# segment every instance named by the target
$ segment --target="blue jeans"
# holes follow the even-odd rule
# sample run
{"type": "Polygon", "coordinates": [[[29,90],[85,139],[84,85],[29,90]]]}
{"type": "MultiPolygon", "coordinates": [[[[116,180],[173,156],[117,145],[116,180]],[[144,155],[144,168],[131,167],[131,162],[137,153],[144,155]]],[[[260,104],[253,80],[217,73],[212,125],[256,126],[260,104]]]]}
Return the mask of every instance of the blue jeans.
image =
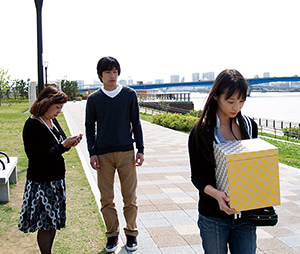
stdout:
{"type": "Polygon", "coordinates": [[[227,254],[227,243],[231,254],[256,254],[256,227],[252,225],[247,215],[240,218],[234,220],[232,219],[224,219],[213,217],[204,216],[200,214],[199,215],[198,225],[200,229],[200,233],[205,254],[227,254]]]}

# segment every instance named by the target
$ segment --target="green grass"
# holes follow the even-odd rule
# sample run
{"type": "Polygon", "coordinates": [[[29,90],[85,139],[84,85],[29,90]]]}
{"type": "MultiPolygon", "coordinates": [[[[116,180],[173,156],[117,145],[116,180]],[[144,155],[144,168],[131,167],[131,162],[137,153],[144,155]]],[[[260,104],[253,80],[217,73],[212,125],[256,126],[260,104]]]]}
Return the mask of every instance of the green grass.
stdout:
{"type": "Polygon", "coordinates": [[[298,139],[289,137],[289,138],[286,136],[281,136],[277,135],[275,136],[274,134],[266,133],[261,132],[263,133],[261,133],[259,132],[260,135],[267,137],[275,138],[279,140],[294,142],[295,143],[299,143],[300,145],[300,140],[298,139]]]}
{"type": "Polygon", "coordinates": [[[298,145],[286,142],[284,142],[277,140],[266,138],[261,137],[261,138],[270,143],[278,147],[279,161],[279,162],[293,167],[300,168],[300,161],[299,157],[300,151],[300,146],[298,145]]]}
{"type": "Polygon", "coordinates": [[[152,114],[144,113],[140,113],[140,119],[146,121],[147,121],[152,123],[153,119],[153,115],[152,114]]]}
{"type": "MultiPolygon", "coordinates": [[[[284,164],[298,168],[300,168],[300,161],[299,157],[300,151],[300,146],[298,145],[286,142],[282,142],[287,140],[286,136],[280,136],[271,134],[267,133],[261,133],[263,139],[272,144],[278,147],[279,158],[279,162],[284,164]],[[276,138],[276,140],[271,139],[267,138],[263,138],[264,136],[267,137],[276,138]]],[[[140,116],[141,119],[149,122],[153,122],[153,116],[150,114],[145,113],[141,113],[140,116]]],[[[291,142],[300,143],[300,140],[292,138],[291,138],[287,139],[291,142]]],[[[188,134],[190,132],[183,132],[188,134]]]]}
{"type": "MultiPolygon", "coordinates": [[[[104,233],[105,229],[96,203],[75,148],[64,154],[66,166],[67,211],[67,227],[57,232],[53,248],[53,253],[106,253],[105,248],[106,238],[104,233]]],[[[18,157],[18,184],[24,183],[26,178],[27,158],[23,148],[22,133],[23,126],[26,120],[31,115],[23,112],[28,109],[28,103],[15,103],[10,106],[4,103],[0,108],[0,151],[4,151],[10,156],[14,156],[18,157]]],[[[9,201],[7,204],[0,204],[0,246],[7,231],[16,233],[16,239],[20,236],[17,227],[20,210],[21,209],[11,206],[9,201]]],[[[58,120],[67,135],[70,135],[64,116],[62,114],[58,116],[58,120]]],[[[19,201],[20,207],[23,200],[19,201]]],[[[38,245],[34,241],[32,245],[38,245]]],[[[10,185],[12,190],[14,185],[10,185]]]]}
{"type": "Polygon", "coordinates": [[[18,223],[18,218],[15,216],[11,216],[16,214],[20,211],[17,208],[8,206],[0,205],[0,225],[1,223],[0,232],[0,237],[7,231],[9,227],[14,226],[15,228],[18,223]]]}
{"type": "MultiPolygon", "coordinates": [[[[106,239],[104,233],[105,229],[96,203],[88,182],[83,171],[76,149],[72,148],[70,151],[64,154],[66,165],[67,211],[67,224],[66,228],[59,231],[55,239],[53,253],[105,253],[105,243],[106,239]]],[[[10,106],[6,103],[2,103],[0,110],[0,151],[4,151],[10,156],[18,156],[18,184],[25,181],[26,177],[27,158],[24,152],[22,137],[22,131],[24,123],[30,114],[25,112],[28,108],[28,103],[15,103],[10,106]]],[[[8,231],[15,232],[16,239],[20,236],[16,230],[20,211],[20,206],[17,208],[8,204],[0,204],[0,247],[4,237],[8,231]]],[[[300,147],[297,145],[284,142],[277,140],[265,139],[279,148],[279,161],[287,165],[300,168],[300,163],[299,159],[300,147]]],[[[70,135],[66,122],[62,114],[57,118],[66,134],[70,135]]],[[[152,122],[152,116],[148,114],[141,114],[141,119],[152,122]]],[[[32,242],[33,246],[38,243],[32,242]]],[[[13,189],[14,185],[9,186],[13,189]]]]}

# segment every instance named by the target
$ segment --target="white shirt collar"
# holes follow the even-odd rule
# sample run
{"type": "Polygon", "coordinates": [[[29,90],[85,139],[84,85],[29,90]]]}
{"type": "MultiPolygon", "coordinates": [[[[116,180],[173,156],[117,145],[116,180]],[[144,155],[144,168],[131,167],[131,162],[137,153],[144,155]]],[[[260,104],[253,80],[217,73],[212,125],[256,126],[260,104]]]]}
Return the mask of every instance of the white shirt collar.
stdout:
{"type": "Polygon", "coordinates": [[[109,91],[105,89],[103,88],[105,87],[101,87],[102,92],[106,94],[108,96],[112,98],[116,97],[121,91],[123,87],[122,85],[118,85],[117,88],[111,91],[109,91]]]}

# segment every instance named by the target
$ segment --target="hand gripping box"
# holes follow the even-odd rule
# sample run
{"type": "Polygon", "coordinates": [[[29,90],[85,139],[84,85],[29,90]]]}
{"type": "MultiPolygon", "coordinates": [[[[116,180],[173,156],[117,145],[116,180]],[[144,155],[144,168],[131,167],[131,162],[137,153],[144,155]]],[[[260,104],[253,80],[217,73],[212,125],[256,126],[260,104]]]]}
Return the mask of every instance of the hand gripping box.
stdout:
{"type": "Polygon", "coordinates": [[[238,211],[242,211],[271,206],[280,205],[279,167],[278,164],[278,148],[263,140],[258,138],[254,139],[238,140],[214,145],[214,152],[216,164],[216,173],[217,189],[224,192],[229,196],[230,200],[229,204],[231,208],[234,208],[238,211]]]}

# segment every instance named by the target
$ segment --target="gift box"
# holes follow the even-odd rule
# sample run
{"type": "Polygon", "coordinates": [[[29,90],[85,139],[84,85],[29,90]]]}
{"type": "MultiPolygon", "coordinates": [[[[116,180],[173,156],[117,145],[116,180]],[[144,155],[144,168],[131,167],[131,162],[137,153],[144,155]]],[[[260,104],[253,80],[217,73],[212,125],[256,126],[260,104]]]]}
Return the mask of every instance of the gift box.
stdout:
{"type": "Polygon", "coordinates": [[[272,206],[280,205],[280,192],[279,177],[278,154],[278,148],[275,146],[261,139],[257,138],[255,139],[239,140],[231,141],[214,145],[214,153],[216,164],[216,175],[217,189],[226,193],[230,199],[229,206],[236,209],[238,211],[242,211],[272,206]]]}

